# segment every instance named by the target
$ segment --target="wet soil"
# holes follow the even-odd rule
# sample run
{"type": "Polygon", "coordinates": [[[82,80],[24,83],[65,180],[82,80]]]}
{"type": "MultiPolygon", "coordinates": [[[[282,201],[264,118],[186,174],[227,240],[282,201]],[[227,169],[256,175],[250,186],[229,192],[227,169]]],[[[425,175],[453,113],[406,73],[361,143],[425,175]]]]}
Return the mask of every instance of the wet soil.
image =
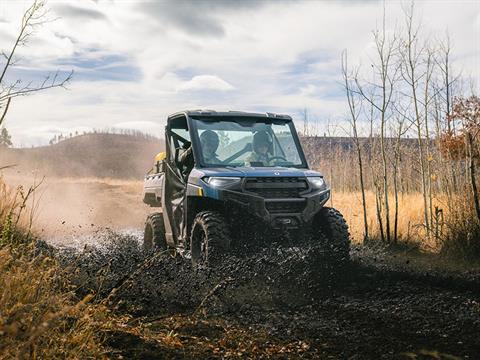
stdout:
{"type": "Polygon", "coordinates": [[[315,249],[301,249],[273,246],[249,255],[230,255],[217,269],[192,268],[188,259],[169,253],[143,253],[136,236],[109,233],[103,247],[87,247],[82,251],[64,249],[60,253],[61,262],[71,270],[74,283],[79,286],[79,297],[92,291],[117,314],[128,319],[122,329],[108,332],[106,337],[112,358],[256,358],[425,359],[478,359],[480,355],[480,271],[471,269],[452,271],[443,271],[401,254],[358,248],[352,252],[353,261],[344,267],[324,261],[315,249]]]}

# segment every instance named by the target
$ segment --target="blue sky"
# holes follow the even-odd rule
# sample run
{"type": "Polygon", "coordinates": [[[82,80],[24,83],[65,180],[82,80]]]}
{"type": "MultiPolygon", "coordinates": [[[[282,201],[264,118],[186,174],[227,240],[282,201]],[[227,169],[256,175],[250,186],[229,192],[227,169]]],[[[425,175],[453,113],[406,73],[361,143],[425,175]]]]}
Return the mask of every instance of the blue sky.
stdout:
{"type": "MultiPolygon", "coordinates": [[[[383,1],[253,1],[237,2],[224,0],[210,1],[117,1],[107,0],[57,1],[51,0],[47,4],[55,21],[45,24],[19,53],[22,59],[9,75],[9,79],[38,80],[46,74],[59,70],[61,74],[74,70],[75,74],[68,90],[59,89],[15,100],[6,122],[16,146],[44,145],[54,135],[97,128],[127,127],[161,135],[167,114],[189,108],[207,108],[282,112],[291,114],[300,121],[302,109],[307,108],[312,122],[317,121],[320,134],[335,123],[340,130],[346,127],[346,105],[341,86],[340,57],[343,50],[348,49],[350,62],[368,67],[372,46],[372,32],[380,22],[383,10],[383,1]]],[[[480,2],[476,1],[416,1],[418,19],[423,22],[425,36],[438,37],[448,30],[452,43],[455,70],[465,77],[480,78],[480,2]]],[[[0,44],[8,49],[17,31],[21,15],[31,2],[24,0],[12,1],[0,0],[0,44]]],[[[391,30],[401,22],[402,1],[386,1],[387,31],[391,30]]],[[[339,129],[335,135],[343,135],[339,129]]]]}

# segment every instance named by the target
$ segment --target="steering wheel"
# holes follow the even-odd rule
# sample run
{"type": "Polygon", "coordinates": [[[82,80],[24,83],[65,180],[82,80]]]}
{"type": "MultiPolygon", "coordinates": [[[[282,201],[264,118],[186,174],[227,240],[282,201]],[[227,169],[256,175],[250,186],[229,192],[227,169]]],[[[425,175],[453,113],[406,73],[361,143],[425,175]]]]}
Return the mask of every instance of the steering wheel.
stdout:
{"type": "Polygon", "coordinates": [[[289,161],[283,156],[275,156],[268,158],[267,161],[270,162],[273,160],[277,160],[277,159],[285,161],[289,161]]]}

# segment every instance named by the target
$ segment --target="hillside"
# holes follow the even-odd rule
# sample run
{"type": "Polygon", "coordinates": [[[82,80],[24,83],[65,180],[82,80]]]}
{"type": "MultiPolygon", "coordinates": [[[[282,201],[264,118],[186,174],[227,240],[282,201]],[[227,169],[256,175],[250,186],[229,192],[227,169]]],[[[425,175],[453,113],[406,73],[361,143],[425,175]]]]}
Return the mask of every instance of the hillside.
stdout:
{"type": "Polygon", "coordinates": [[[141,136],[97,133],[83,135],[64,140],[56,144],[42,147],[14,149],[0,148],[0,166],[11,165],[17,165],[8,172],[14,171],[21,173],[37,171],[40,176],[73,177],[107,177],[123,179],[141,179],[152,165],[153,157],[165,147],[162,139],[148,138],[141,136]]]}

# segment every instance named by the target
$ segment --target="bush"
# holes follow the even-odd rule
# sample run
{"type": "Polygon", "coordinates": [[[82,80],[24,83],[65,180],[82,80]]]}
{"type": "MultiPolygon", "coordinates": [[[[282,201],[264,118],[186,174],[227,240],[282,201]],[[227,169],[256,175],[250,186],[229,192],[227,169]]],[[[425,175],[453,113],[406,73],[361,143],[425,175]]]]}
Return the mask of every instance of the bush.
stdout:
{"type": "Polygon", "coordinates": [[[476,260],[480,259],[480,224],[477,219],[475,213],[472,200],[467,196],[452,199],[453,204],[445,220],[446,231],[444,236],[441,240],[441,253],[460,257],[466,260],[476,260]]]}

